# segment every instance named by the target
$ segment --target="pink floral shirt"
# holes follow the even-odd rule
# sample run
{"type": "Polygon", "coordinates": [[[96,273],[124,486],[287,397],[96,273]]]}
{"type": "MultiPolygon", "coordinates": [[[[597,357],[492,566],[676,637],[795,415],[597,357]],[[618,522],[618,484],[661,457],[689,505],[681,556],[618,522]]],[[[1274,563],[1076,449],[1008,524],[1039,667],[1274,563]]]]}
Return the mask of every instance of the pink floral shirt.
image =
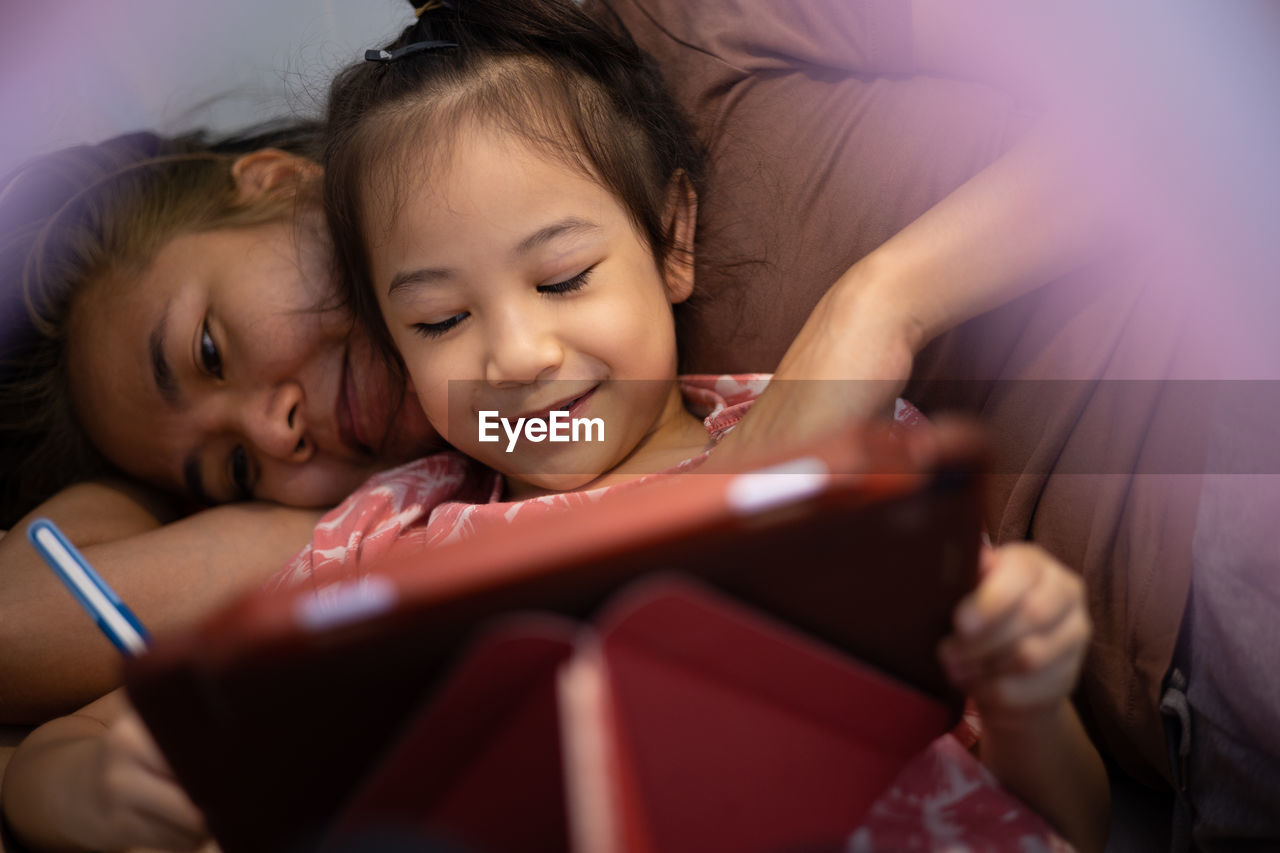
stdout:
{"type": "MultiPolygon", "coordinates": [[[[519,501],[501,501],[504,485],[501,475],[455,452],[434,454],[372,477],[316,525],[312,542],[298,553],[271,582],[273,586],[308,584],[318,587],[334,581],[359,577],[383,556],[394,541],[410,540],[425,549],[471,537],[481,530],[510,524],[515,518],[557,511],[595,502],[616,490],[633,488],[651,479],[693,469],[704,461],[709,450],[668,469],[620,484],[575,492],[557,493],[519,501]]],[[[681,389],[688,409],[701,417],[711,440],[717,443],[739,422],[768,383],[769,375],[752,374],[729,376],[682,376],[681,389]]],[[[919,412],[903,400],[897,407],[897,422],[910,426],[924,421],[919,412]]]]}
{"type": "MultiPolygon", "coordinates": [[[[704,462],[707,451],[666,470],[616,485],[576,492],[558,493],[520,501],[501,501],[504,485],[500,475],[455,452],[437,453],[372,477],[317,524],[312,539],[267,585],[271,587],[308,585],[317,590],[333,581],[361,578],[399,540],[415,541],[423,550],[471,537],[489,528],[506,526],[518,516],[554,512],[597,501],[615,490],[632,488],[653,478],[689,470],[704,462]]],[[[1041,819],[1006,791],[969,751],[980,735],[978,717],[970,711],[953,732],[940,738],[905,767],[872,807],[864,823],[848,837],[848,852],[913,850],[1061,852],[1073,849],[1041,819]]],[[[681,389],[688,409],[702,417],[709,436],[717,444],[743,417],[770,380],[766,374],[714,376],[694,375],[681,377],[681,389]]],[[[894,423],[910,428],[928,423],[910,402],[896,401],[894,423]]]]}

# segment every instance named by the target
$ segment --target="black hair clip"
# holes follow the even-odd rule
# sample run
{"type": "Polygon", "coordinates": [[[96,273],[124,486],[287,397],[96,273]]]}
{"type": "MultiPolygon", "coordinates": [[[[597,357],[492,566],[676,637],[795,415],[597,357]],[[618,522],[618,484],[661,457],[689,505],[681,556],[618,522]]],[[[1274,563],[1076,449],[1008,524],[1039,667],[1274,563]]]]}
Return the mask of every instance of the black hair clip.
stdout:
{"type": "Polygon", "coordinates": [[[366,50],[364,57],[365,61],[382,62],[394,61],[419,52],[449,49],[455,49],[459,46],[453,42],[428,40],[410,44],[392,51],[384,49],[374,49],[366,50]]]}
{"type": "MultiPolygon", "coordinates": [[[[384,62],[394,61],[406,56],[421,52],[448,49],[455,49],[459,46],[453,42],[434,40],[418,41],[394,50],[380,49],[376,50],[372,49],[366,51],[364,57],[365,61],[384,62]]],[[[414,6],[414,14],[416,19],[421,19],[423,14],[440,8],[452,10],[454,6],[447,0],[428,0],[420,6],[414,0],[410,0],[410,4],[414,6]]]]}

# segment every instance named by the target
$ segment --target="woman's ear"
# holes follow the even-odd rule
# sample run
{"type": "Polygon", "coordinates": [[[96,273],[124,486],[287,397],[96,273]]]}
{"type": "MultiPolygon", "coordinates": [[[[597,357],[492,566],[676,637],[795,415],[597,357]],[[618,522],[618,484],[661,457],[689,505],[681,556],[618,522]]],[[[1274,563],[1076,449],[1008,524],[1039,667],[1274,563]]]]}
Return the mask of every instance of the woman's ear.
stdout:
{"type": "Polygon", "coordinates": [[[663,276],[668,298],[672,304],[681,303],[692,295],[694,284],[694,245],[697,216],[697,195],[687,175],[682,169],[672,176],[668,186],[664,222],[671,237],[671,245],[664,262],[663,276]]]}
{"type": "Polygon", "coordinates": [[[251,152],[240,157],[232,164],[231,173],[243,201],[251,201],[266,197],[288,187],[295,187],[299,184],[319,177],[322,168],[312,161],[278,149],[266,148],[251,152]]]}

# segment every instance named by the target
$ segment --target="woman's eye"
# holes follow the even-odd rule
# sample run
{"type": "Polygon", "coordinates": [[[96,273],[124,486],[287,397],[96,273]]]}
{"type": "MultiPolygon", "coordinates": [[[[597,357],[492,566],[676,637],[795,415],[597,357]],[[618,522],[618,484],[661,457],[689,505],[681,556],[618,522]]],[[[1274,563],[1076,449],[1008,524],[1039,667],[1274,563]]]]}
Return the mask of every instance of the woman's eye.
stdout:
{"type": "Polygon", "coordinates": [[[465,311],[443,321],[434,323],[417,323],[412,326],[415,333],[424,338],[434,338],[444,334],[459,324],[469,316],[465,311]]]}
{"type": "Polygon", "coordinates": [[[238,445],[232,449],[230,464],[232,480],[236,490],[238,500],[250,500],[252,496],[252,489],[249,480],[249,464],[246,451],[243,446],[238,445]]]}
{"type": "Polygon", "coordinates": [[[199,356],[202,368],[210,375],[219,379],[223,377],[221,356],[209,330],[208,322],[206,320],[202,327],[199,348],[199,356]]]}
{"type": "Polygon", "coordinates": [[[540,286],[536,289],[541,293],[549,295],[569,293],[582,289],[587,283],[589,278],[595,267],[592,266],[572,278],[559,282],[540,286]]]}

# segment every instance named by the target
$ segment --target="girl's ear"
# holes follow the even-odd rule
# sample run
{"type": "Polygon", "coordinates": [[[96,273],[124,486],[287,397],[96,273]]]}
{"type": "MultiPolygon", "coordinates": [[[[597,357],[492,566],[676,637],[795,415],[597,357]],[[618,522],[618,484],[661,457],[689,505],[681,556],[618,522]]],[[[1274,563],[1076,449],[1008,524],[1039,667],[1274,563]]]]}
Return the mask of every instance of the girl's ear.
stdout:
{"type": "Polygon", "coordinates": [[[694,244],[697,215],[697,195],[687,175],[682,169],[672,176],[668,186],[666,207],[663,218],[668,232],[672,237],[670,250],[664,262],[663,276],[668,298],[672,304],[683,302],[692,295],[694,284],[694,244]]]}
{"type": "Polygon", "coordinates": [[[240,157],[232,164],[231,173],[243,201],[258,200],[288,187],[296,187],[299,183],[317,178],[321,173],[321,167],[312,161],[278,149],[268,148],[251,152],[240,157]]]}

